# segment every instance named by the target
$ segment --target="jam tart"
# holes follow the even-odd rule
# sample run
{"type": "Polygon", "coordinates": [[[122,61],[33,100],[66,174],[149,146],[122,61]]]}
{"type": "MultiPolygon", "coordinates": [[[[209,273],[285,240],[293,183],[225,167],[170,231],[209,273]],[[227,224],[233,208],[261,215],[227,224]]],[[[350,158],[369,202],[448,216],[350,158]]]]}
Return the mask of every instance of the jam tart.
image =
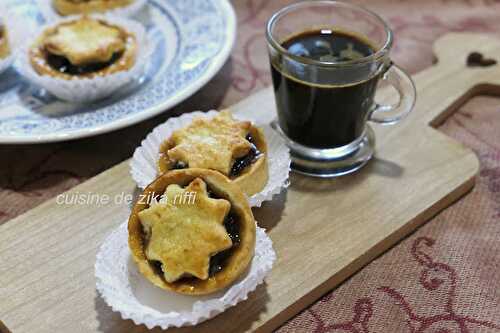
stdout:
{"type": "Polygon", "coordinates": [[[3,59],[10,55],[10,51],[8,35],[7,29],[5,25],[0,20],[0,59],[3,59]]]}
{"type": "Polygon", "coordinates": [[[200,168],[215,170],[230,178],[232,182],[238,185],[246,195],[251,196],[261,191],[265,186],[268,180],[267,146],[263,132],[248,121],[238,121],[234,119],[229,111],[225,110],[209,120],[201,117],[193,120],[191,124],[174,132],[160,147],[160,157],[158,163],[158,169],[160,174],[173,169],[200,168]]]}
{"type": "Polygon", "coordinates": [[[91,78],[99,76],[104,76],[128,70],[135,64],[137,53],[137,41],[135,36],[119,26],[111,24],[101,19],[84,16],[80,18],[61,23],[53,27],[46,29],[31,47],[29,51],[30,63],[38,74],[69,80],[75,78],[91,78]]]}
{"type": "Polygon", "coordinates": [[[60,15],[64,16],[81,14],[102,13],[108,11],[126,7],[131,5],[137,0],[53,0],[52,4],[54,8],[60,15]]]}
{"type": "Polygon", "coordinates": [[[206,169],[191,168],[182,170],[173,170],[162,175],[147,187],[134,207],[128,222],[129,245],[133,258],[142,274],[155,285],[163,289],[185,294],[196,295],[208,294],[227,287],[246,271],[253,257],[256,239],[256,224],[245,196],[239,188],[218,172],[206,169]],[[156,202],[150,198],[162,198],[156,202]]]}

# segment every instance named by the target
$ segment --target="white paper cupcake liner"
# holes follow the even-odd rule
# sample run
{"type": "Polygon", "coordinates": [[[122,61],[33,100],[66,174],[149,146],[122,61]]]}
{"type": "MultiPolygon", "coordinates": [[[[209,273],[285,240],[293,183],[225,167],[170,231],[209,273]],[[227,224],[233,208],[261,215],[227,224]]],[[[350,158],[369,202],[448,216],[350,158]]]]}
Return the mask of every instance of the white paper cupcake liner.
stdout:
{"type": "MultiPolygon", "coordinates": [[[[146,65],[151,53],[151,45],[149,45],[144,27],[139,23],[135,21],[110,15],[92,15],[91,17],[104,20],[112,24],[122,27],[127,31],[135,35],[137,42],[137,53],[135,63],[129,70],[117,72],[109,75],[92,78],[80,78],[75,76],[73,79],[69,80],[38,74],[31,65],[29,57],[29,50],[39,36],[38,34],[34,37],[30,38],[22,47],[17,65],[18,71],[31,82],[40,86],[60,99],[75,103],[88,103],[101,99],[110,95],[119,89],[131,83],[137,83],[146,70],[146,65]]],[[[39,32],[44,31],[61,23],[74,20],[74,16],[69,18],[60,19],[53,22],[40,28],[39,32]]]]}
{"type": "MultiPolygon", "coordinates": [[[[143,189],[158,177],[157,165],[159,158],[159,151],[161,143],[171,136],[174,131],[190,124],[195,117],[212,118],[218,114],[218,111],[214,111],[204,112],[196,111],[172,118],[163,124],[158,126],[142,141],[141,146],[136,149],[130,163],[132,177],[140,188],[143,189]]],[[[288,187],[289,183],[288,180],[291,162],[289,150],[284,141],[270,126],[255,124],[264,131],[268,147],[268,156],[269,178],[268,182],[262,191],[248,198],[251,207],[255,206],[260,207],[263,201],[271,200],[274,195],[280,193],[282,189],[288,187]]],[[[252,120],[250,119],[243,119],[237,115],[233,116],[240,120],[252,120]]]]}
{"type": "MultiPolygon", "coordinates": [[[[147,0],[137,0],[128,6],[109,10],[101,14],[110,14],[118,16],[127,17],[131,17],[136,15],[143,9],[147,2],[147,0]]],[[[55,9],[52,4],[54,0],[37,0],[38,7],[40,11],[46,20],[50,22],[50,21],[64,17],[70,17],[60,15],[55,9]]]]}
{"type": "Polygon", "coordinates": [[[270,271],[276,258],[276,254],[272,247],[272,242],[263,229],[256,227],[256,243],[255,254],[248,271],[230,287],[217,293],[203,296],[195,296],[183,295],[163,290],[155,286],[140,274],[131,256],[128,245],[127,221],[109,235],[105,240],[97,254],[95,266],[96,287],[105,301],[115,312],[119,312],[123,319],[132,319],[136,325],[143,324],[151,329],[157,326],[163,328],[189,326],[198,324],[217,315],[247,298],[249,293],[262,283],[265,277],[270,271]]]}

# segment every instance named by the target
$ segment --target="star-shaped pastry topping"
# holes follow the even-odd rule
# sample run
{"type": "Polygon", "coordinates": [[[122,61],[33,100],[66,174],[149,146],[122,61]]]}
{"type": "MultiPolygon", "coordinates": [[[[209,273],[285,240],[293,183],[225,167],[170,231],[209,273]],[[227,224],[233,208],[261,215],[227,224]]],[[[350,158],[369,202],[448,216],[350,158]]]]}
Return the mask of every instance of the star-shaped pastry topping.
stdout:
{"type": "Polygon", "coordinates": [[[245,156],[251,150],[251,144],[245,139],[251,127],[251,123],[247,121],[235,121],[232,117],[229,111],[222,111],[218,115],[211,119],[196,119],[187,127],[174,132],[171,138],[174,147],[167,152],[169,158],[174,161],[181,161],[187,164],[191,168],[203,168],[216,170],[228,176],[235,159],[245,156]]]}
{"type": "Polygon", "coordinates": [[[230,202],[224,199],[213,199],[208,196],[206,185],[202,179],[196,178],[186,188],[182,188],[178,185],[169,185],[165,192],[166,199],[142,211],[138,215],[148,238],[145,254],[148,259],[161,262],[165,280],[169,282],[173,282],[185,276],[193,276],[204,280],[209,277],[209,266],[211,257],[219,252],[228,249],[232,246],[232,242],[223,224],[224,220],[230,209],[230,202]]]}
{"type": "Polygon", "coordinates": [[[52,54],[62,56],[68,59],[70,63],[76,66],[81,66],[93,63],[110,61],[114,54],[125,50],[126,46],[122,31],[117,27],[112,26],[98,20],[84,17],[75,21],[64,23],[57,27],[54,33],[45,39],[44,48],[52,54]]]}

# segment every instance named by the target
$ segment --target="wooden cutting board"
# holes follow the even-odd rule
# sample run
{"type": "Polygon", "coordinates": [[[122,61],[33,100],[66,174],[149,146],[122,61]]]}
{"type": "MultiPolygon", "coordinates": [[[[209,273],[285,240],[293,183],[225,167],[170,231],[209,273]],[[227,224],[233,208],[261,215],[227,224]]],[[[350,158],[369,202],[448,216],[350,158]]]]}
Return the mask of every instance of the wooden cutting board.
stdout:
{"type": "MultiPolygon", "coordinates": [[[[376,127],[376,157],[360,172],[340,179],[322,180],[291,174],[291,188],[253,212],[260,224],[268,229],[279,258],[266,283],[250,295],[249,299],[215,318],[196,327],[176,330],[172,332],[225,332],[270,331],[349,277],[384,251],[472,188],[478,169],[478,160],[471,150],[432,128],[440,123],[461,103],[474,94],[500,92],[500,66],[482,67],[466,67],[466,58],[472,52],[477,51],[488,57],[500,60],[500,42],[483,36],[462,34],[452,34],[441,38],[434,46],[439,63],[415,76],[418,93],[416,109],[407,120],[394,127],[376,127]]],[[[128,206],[111,204],[103,207],[58,205],[53,199],[0,227],[0,318],[13,333],[94,332],[146,332],[145,326],[137,326],[112,311],[96,293],[94,275],[95,253],[106,235],[124,221],[128,214],[128,206]]],[[[120,193],[138,193],[129,173],[128,162],[124,162],[72,189],[69,193],[99,193],[114,196],[120,193]]],[[[232,107],[234,112],[270,121],[275,114],[272,92],[267,89],[232,107]]],[[[381,94],[387,98],[391,92],[387,90],[381,94]]]]}

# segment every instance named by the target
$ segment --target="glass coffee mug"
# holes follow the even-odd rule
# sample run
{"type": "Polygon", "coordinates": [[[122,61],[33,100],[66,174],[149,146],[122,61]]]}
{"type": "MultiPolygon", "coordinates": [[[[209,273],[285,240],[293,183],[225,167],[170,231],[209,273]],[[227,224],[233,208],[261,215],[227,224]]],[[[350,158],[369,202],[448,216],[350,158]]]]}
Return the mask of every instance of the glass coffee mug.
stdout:
{"type": "Polygon", "coordinates": [[[273,125],[286,140],[292,154],[292,168],[297,172],[320,177],[334,177],[350,173],[360,168],[370,160],[374,151],[374,134],[367,122],[394,124],[404,118],[413,108],[416,96],[415,87],[410,77],[401,69],[391,62],[389,55],[393,39],[392,31],[379,16],[359,6],[337,1],[304,1],[284,8],[272,16],[267,26],[267,37],[276,102],[278,119],[273,125]],[[381,81],[386,81],[394,87],[399,95],[399,101],[393,105],[380,105],[373,100],[378,86],[381,81]]]}

